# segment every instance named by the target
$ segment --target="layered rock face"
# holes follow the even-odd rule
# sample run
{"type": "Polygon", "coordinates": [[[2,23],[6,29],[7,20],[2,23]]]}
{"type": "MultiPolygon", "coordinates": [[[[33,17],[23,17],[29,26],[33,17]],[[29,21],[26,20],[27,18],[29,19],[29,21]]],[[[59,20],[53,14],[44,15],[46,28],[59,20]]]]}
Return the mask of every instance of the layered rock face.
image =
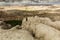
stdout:
{"type": "MultiPolygon", "coordinates": [[[[4,8],[2,7],[3,9],[0,10],[0,17],[1,19],[0,19],[1,21],[0,21],[0,38],[1,40],[60,40],[60,6],[56,6],[55,4],[54,6],[44,6],[44,7],[43,6],[27,6],[27,7],[16,6],[14,7],[14,6],[11,7],[11,6],[10,7],[4,7],[4,8]],[[4,21],[11,20],[11,19],[16,20],[16,17],[17,17],[17,20],[21,19],[22,23],[21,25],[17,25],[13,27],[13,26],[11,26],[11,24],[5,24],[4,21]],[[20,9],[18,10],[18,9],[20,9]],[[20,17],[22,17],[20,18],[20,17]],[[3,21],[3,20],[5,20],[3,21]],[[23,9],[23,10],[22,9],[23,9]],[[13,18],[12,18],[13,17],[13,18]],[[19,18],[19,19],[18,18],[19,18]],[[21,19],[22,18],[22,19],[21,19]],[[4,29],[3,29],[4,28],[4,29]],[[7,30],[8,29],[8,30],[7,30]]],[[[16,22],[15,23],[16,23],[16,22]]]]}

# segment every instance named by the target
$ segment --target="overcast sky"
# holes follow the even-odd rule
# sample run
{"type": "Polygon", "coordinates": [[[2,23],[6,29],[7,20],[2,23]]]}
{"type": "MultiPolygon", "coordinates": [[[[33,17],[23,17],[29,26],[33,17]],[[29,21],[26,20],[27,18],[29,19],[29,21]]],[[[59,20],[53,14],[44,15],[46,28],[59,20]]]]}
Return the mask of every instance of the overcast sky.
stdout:
{"type": "Polygon", "coordinates": [[[3,0],[6,2],[0,2],[0,5],[21,5],[25,4],[23,5],[30,4],[60,4],[60,0],[17,0],[19,1],[15,0],[14,1],[12,0],[3,0]]]}

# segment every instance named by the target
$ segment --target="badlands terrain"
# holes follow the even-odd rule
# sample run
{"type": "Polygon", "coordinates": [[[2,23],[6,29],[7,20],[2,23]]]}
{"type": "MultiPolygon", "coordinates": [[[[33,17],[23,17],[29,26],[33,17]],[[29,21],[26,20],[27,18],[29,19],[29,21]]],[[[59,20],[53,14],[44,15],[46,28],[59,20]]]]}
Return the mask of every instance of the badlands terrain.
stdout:
{"type": "Polygon", "coordinates": [[[0,6],[0,40],[60,40],[60,5],[51,5],[51,6],[0,6]],[[15,22],[12,21],[15,20],[15,22]],[[18,21],[18,20],[20,20],[18,21]],[[16,22],[17,21],[17,22],[16,22]],[[20,22],[20,23],[19,23],[20,22]],[[13,24],[12,24],[13,23],[13,24]],[[16,24],[15,24],[16,23],[16,24]]]}

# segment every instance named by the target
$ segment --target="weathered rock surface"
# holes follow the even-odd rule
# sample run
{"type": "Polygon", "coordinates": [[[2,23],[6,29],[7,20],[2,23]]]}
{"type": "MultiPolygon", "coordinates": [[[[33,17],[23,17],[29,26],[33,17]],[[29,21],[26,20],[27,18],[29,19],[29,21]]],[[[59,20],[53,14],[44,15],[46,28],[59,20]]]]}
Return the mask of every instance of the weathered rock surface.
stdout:
{"type": "Polygon", "coordinates": [[[34,40],[33,36],[30,34],[31,33],[25,30],[18,30],[14,29],[16,30],[0,30],[0,40],[34,40]]]}
{"type": "Polygon", "coordinates": [[[42,40],[60,40],[59,34],[60,35],[60,31],[54,28],[53,28],[53,26],[48,25],[48,23],[53,22],[49,18],[40,18],[36,16],[36,17],[29,17],[27,18],[28,20],[26,21],[26,19],[23,20],[22,29],[28,30],[30,32],[35,35],[35,37],[42,40]],[[41,22],[41,21],[43,21],[41,22]],[[46,24],[47,23],[47,24],[46,24]]]}
{"type": "MultiPolygon", "coordinates": [[[[45,40],[50,40],[51,37],[51,40],[60,40],[60,30],[58,30],[60,28],[60,22],[59,21],[60,21],[60,7],[57,7],[57,6],[55,7],[55,6],[52,6],[52,7],[51,6],[45,6],[43,7],[43,6],[39,6],[38,7],[36,6],[34,8],[32,6],[28,6],[27,8],[26,7],[22,7],[20,8],[20,6],[19,7],[17,7],[16,6],[15,7],[14,6],[9,8],[9,7],[6,7],[0,11],[2,13],[0,14],[1,16],[0,16],[0,20],[3,20],[4,21],[13,19],[12,20],[16,20],[17,17],[17,20],[18,20],[20,19],[24,21],[22,22],[22,26],[19,26],[18,25],[8,30],[3,30],[3,29],[1,29],[1,27],[5,27],[5,28],[8,28],[8,26],[10,27],[12,27],[9,25],[7,26],[7,25],[2,25],[2,26],[0,26],[0,38],[1,40],[5,40],[6,39],[6,40],[9,40],[10,39],[10,40],[39,40],[41,36],[40,34],[42,34],[44,37],[45,40]],[[21,28],[22,30],[19,29],[18,31],[18,28],[21,28]],[[40,25],[40,23],[42,24],[40,25]],[[45,36],[44,34],[46,34],[45,36]],[[48,38],[48,36],[50,37],[48,38]],[[6,9],[6,8],[8,8],[6,9]],[[11,9],[13,9],[11,10],[11,9]],[[15,10],[15,9],[17,9],[15,10]],[[22,9],[24,9],[22,10],[22,9]],[[35,9],[37,9],[35,10],[35,9]],[[2,11],[2,10],[4,10],[2,11]],[[36,16],[34,17],[34,16],[36,16]],[[38,16],[40,16],[38,17],[38,16]],[[15,27],[17,27],[15,28],[15,27]],[[25,29],[23,30],[23,29],[25,29]],[[47,29],[49,29],[47,30],[47,29]],[[53,33],[53,32],[55,32],[53,33]],[[36,33],[36,35],[35,34],[36,33]],[[39,33],[37,34],[37,33],[39,33]],[[34,38],[36,38],[34,39],[34,38]],[[29,9],[30,8],[30,9],[29,9]],[[33,8],[33,9],[32,8],[33,8]],[[19,10],[18,10],[19,9],[19,10]],[[29,17],[30,16],[30,17],[29,17]],[[32,17],[31,16],[32,16],[32,17]],[[37,30],[37,31],[36,31],[37,30]],[[48,31],[49,30],[49,31],[48,31]],[[46,31],[46,32],[45,32],[46,31]],[[47,34],[48,33],[48,34],[47,34]],[[46,36],[47,35],[47,36],[46,36]],[[53,38],[52,38],[53,37],[53,38]],[[46,39],[45,38],[46,38],[46,39]]],[[[0,22],[0,25],[2,22],[0,22]]],[[[43,40],[43,38],[40,39],[43,40]]]]}

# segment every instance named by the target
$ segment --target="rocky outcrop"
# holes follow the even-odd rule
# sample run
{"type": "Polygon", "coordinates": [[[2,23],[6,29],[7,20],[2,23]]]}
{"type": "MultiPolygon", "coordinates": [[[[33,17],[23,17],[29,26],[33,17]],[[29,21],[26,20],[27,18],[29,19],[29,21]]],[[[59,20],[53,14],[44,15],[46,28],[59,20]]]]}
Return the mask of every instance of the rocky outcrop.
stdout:
{"type": "Polygon", "coordinates": [[[59,34],[60,36],[60,30],[57,29],[59,28],[57,24],[56,27],[58,28],[56,28],[52,26],[47,24],[51,24],[54,25],[58,23],[53,24],[50,22],[54,22],[50,19],[48,18],[41,18],[36,16],[34,17],[28,17],[26,22],[26,19],[24,19],[21,27],[23,27],[21,28],[27,30],[36,36],[33,37],[40,39],[41,40],[60,40],[59,34]],[[48,36],[49,36],[49,37],[48,38],[48,36]],[[52,39],[52,37],[53,37],[53,38],[52,39]]]}
{"type": "Polygon", "coordinates": [[[16,30],[6,30],[4,31],[0,30],[0,40],[34,40],[34,39],[30,33],[31,32],[29,32],[25,30],[18,30],[14,29],[16,30]],[[5,33],[4,34],[4,32],[5,32],[5,33]]]}

